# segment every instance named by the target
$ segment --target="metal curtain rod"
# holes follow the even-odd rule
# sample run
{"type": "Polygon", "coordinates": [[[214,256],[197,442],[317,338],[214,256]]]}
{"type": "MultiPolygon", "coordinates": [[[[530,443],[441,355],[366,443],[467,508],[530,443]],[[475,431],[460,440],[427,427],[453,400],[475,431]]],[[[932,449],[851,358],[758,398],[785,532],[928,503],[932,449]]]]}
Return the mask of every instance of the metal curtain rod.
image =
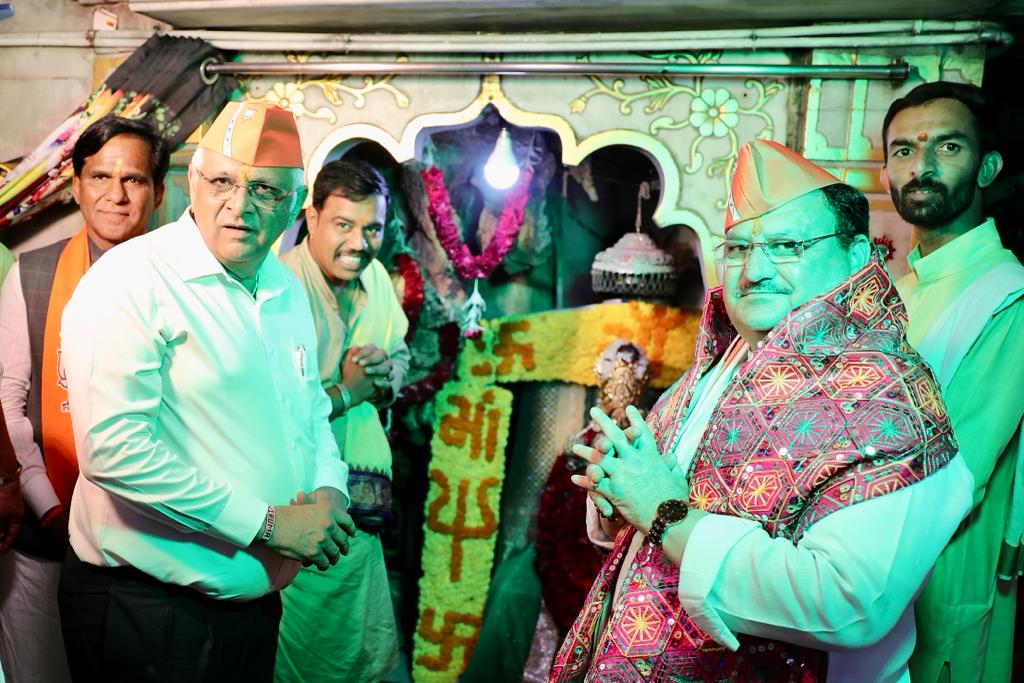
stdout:
{"type": "Polygon", "coordinates": [[[789,65],[763,64],[656,64],[641,62],[499,62],[477,61],[427,62],[360,62],[338,61],[308,62],[209,62],[199,66],[203,77],[210,80],[220,74],[245,75],[381,75],[399,74],[434,75],[473,75],[494,74],[506,76],[545,75],[701,75],[738,78],[760,76],[771,76],[797,78],[862,79],[901,81],[909,76],[909,65],[900,59],[888,65],[789,65]]]}

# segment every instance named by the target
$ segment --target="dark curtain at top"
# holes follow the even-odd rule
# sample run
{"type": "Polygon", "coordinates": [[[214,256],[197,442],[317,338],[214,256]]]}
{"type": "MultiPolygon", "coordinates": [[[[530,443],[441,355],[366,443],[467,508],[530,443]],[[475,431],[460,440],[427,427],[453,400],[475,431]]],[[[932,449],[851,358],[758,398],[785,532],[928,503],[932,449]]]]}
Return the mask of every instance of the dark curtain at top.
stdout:
{"type": "Polygon", "coordinates": [[[142,45],[97,88],[88,99],[0,181],[0,229],[22,221],[55,204],[71,202],[72,150],[79,136],[91,123],[108,114],[146,120],[163,135],[173,150],[205,120],[221,109],[237,84],[234,79],[221,76],[212,84],[203,81],[198,67],[207,59],[225,60],[221,52],[199,39],[175,38],[155,35],[142,45]]]}

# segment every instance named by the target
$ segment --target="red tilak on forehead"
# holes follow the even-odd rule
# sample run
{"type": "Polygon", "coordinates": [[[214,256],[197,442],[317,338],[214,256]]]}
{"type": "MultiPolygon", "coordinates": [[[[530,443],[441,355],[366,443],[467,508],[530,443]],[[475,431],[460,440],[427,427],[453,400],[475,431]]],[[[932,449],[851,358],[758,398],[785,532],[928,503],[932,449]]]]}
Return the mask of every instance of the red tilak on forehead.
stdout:
{"type": "Polygon", "coordinates": [[[920,142],[926,142],[928,139],[928,135],[924,132],[920,132],[917,136],[917,140],[920,142]]]}

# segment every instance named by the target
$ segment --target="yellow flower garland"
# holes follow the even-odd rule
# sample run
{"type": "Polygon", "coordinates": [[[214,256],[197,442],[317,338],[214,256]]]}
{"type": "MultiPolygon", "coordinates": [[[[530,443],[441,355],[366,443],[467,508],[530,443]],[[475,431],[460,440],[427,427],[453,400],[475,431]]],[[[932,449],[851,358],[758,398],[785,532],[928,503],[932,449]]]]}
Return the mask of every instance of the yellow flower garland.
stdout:
{"type": "Polygon", "coordinates": [[[593,386],[596,382],[593,364],[603,349],[617,337],[630,340],[644,351],[650,363],[653,387],[666,388],[681,376],[692,360],[693,350],[700,314],[666,306],[637,302],[626,302],[486,320],[484,337],[466,345],[460,360],[460,377],[474,381],[492,381],[500,383],[530,381],[561,381],[593,386]]]}
{"type": "Polygon", "coordinates": [[[531,381],[562,381],[594,386],[593,364],[600,353],[614,338],[626,338],[639,346],[649,358],[653,387],[669,387],[690,364],[700,314],[660,305],[630,302],[507,317],[481,322],[484,334],[466,344],[458,360],[458,381],[446,384],[436,397],[429,490],[427,498],[422,578],[419,599],[420,616],[414,636],[413,679],[418,682],[452,682],[465,669],[481,628],[498,530],[498,513],[504,474],[505,452],[511,418],[512,394],[495,383],[531,381]]]}
{"type": "Polygon", "coordinates": [[[413,677],[416,682],[451,682],[465,669],[480,629],[489,585],[498,530],[498,517],[512,402],[512,393],[497,386],[450,382],[437,394],[426,512],[423,569],[419,598],[420,616],[414,636],[413,677]]]}

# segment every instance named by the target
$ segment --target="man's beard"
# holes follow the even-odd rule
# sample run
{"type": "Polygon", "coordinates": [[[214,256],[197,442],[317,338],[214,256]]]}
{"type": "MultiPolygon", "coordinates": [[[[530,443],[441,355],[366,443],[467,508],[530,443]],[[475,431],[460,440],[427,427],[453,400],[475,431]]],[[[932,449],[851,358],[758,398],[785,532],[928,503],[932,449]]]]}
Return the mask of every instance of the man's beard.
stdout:
{"type": "Polygon", "coordinates": [[[926,228],[934,228],[944,226],[950,223],[967,210],[971,205],[974,198],[975,186],[973,182],[965,182],[950,190],[947,186],[932,180],[914,179],[898,190],[894,187],[890,187],[890,194],[898,213],[904,220],[913,225],[926,228]],[[909,192],[926,189],[932,191],[931,195],[923,200],[908,197],[909,192]]]}

